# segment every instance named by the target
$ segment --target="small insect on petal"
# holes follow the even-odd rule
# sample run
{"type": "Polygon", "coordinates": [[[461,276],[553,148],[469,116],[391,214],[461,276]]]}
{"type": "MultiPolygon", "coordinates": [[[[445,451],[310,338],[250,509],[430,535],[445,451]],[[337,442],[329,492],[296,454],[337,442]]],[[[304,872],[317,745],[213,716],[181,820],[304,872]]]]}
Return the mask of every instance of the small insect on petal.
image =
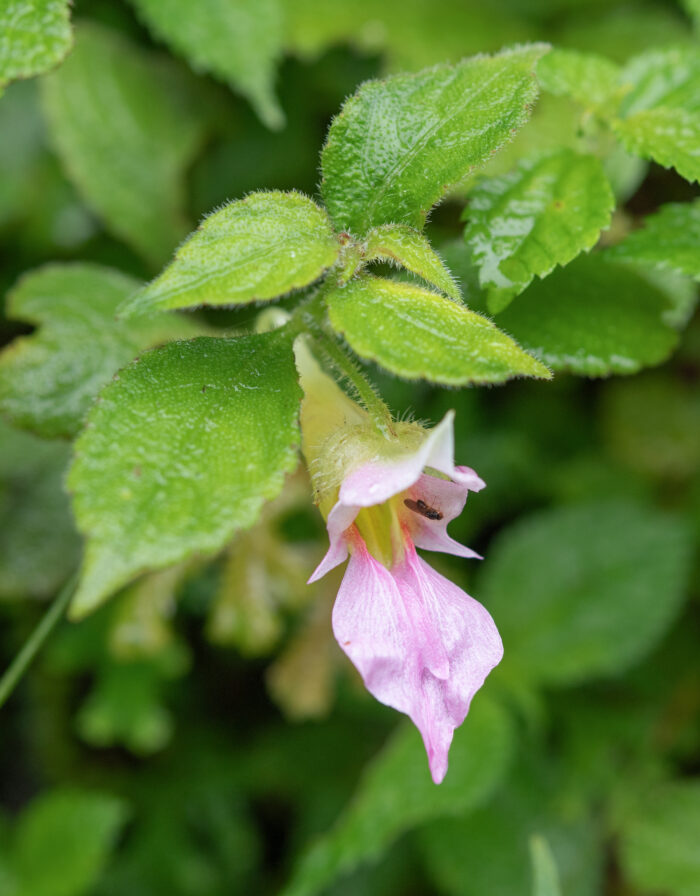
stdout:
{"type": "Polygon", "coordinates": [[[443,514],[438,510],[427,505],[424,501],[420,500],[415,501],[411,499],[404,499],[404,505],[410,510],[431,520],[439,521],[443,518],[443,514]]]}

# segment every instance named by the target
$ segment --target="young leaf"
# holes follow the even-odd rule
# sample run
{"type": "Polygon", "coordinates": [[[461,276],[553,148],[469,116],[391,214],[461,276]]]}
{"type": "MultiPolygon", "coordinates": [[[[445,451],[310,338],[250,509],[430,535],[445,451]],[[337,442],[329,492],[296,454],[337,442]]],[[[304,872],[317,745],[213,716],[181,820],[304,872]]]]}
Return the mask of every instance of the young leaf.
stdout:
{"type": "Polygon", "coordinates": [[[475,260],[480,265],[480,285],[489,288],[489,307],[495,314],[506,306],[536,277],[545,277],[558,265],[566,265],[581,252],[592,248],[598,240],[601,230],[609,226],[615,199],[600,162],[594,156],[580,155],[567,148],[546,156],[522,162],[513,173],[481,181],[470,195],[465,239],[472,247],[475,260]]]}
{"type": "Polygon", "coordinates": [[[614,62],[602,56],[565,49],[555,48],[543,57],[537,65],[537,76],[542,90],[557,95],[571,97],[586,108],[598,106],[608,101],[618,88],[620,69],[614,62]]]}
{"type": "Polygon", "coordinates": [[[345,337],[352,348],[362,358],[373,360],[391,372],[408,379],[422,378],[433,382],[457,386],[473,383],[499,383],[515,376],[550,377],[549,371],[486,318],[461,305],[416,286],[362,274],[328,296],[329,319],[334,329],[345,337]]]}
{"type": "Polygon", "coordinates": [[[365,245],[365,261],[370,262],[376,260],[387,260],[394,261],[431,284],[456,301],[461,301],[461,290],[444,262],[435,252],[428,241],[419,231],[404,225],[385,225],[374,229],[368,233],[365,245]]]}
{"type": "Polygon", "coordinates": [[[234,305],[275,298],[314,281],[338,259],[340,246],[333,233],[328,215],[310,199],[296,192],[260,192],[231,203],[209,216],[178,250],[174,259],[162,274],[136,294],[124,309],[127,314],[208,305],[234,305]]]}
{"type": "Polygon", "coordinates": [[[663,320],[669,305],[668,297],[634,270],[605,260],[597,254],[580,258],[542,281],[536,281],[504,312],[497,317],[499,325],[551,368],[589,376],[604,376],[612,373],[631,374],[644,367],[661,363],[668,357],[678,341],[678,333],[663,320]]]}
{"type": "Polygon", "coordinates": [[[279,0],[237,0],[233,3],[220,0],[197,0],[196,4],[187,0],[132,0],[133,5],[157,38],[161,38],[176,52],[188,59],[195,71],[208,72],[228,83],[251,101],[262,121],[272,128],[280,128],[284,122],[284,117],[275,97],[273,89],[276,62],[280,54],[283,36],[282,13],[279,0]]]}
{"type": "Polygon", "coordinates": [[[3,86],[14,79],[29,78],[48,70],[60,62],[68,53],[72,44],[72,36],[69,19],[69,0],[4,0],[0,16],[0,94],[3,86]]]}
{"type": "Polygon", "coordinates": [[[102,386],[142,349],[174,339],[197,335],[198,326],[183,317],[158,317],[126,322],[115,319],[116,308],[137,288],[137,281],[115,270],[87,263],[49,265],[25,275],[7,297],[7,316],[36,324],[39,329],[29,336],[19,337],[0,354],[0,409],[18,426],[29,429],[45,437],[71,437],[76,434],[89,407],[102,386]]]}
{"type": "Polygon", "coordinates": [[[484,568],[482,587],[504,642],[506,661],[512,674],[552,685],[568,685],[594,677],[619,673],[646,655],[658,643],[677,615],[684,599],[691,558],[691,534],[679,518],[632,503],[609,501],[545,511],[518,522],[502,534],[490,552],[489,562],[484,568]]]}
{"type": "Polygon", "coordinates": [[[700,783],[694,778],[659,785],[650,791],[639,795],[627,809],[620,824],[620,860],[626,876],[635,887],[644,892],[663,892],[673,896],[697,896],[700,891],[700,853],[698,849],[698,833],[700,829],[700,783]]]}
{"type": "Polygon", "coordinates": [[[672,48],[652,51],[632,60],[622,74],[622,82],[630,88],[622,103],[619,119],[613,122],[616,132],[630,152],[652,159],[665,167],[674,167],[687,180],[700,181],[700,58],[695,48],[672,48]]]}
{"type": "Polygon", "coordinates": [[[149,55],[127,43],[122,36],[90,23],[77,29],[76,47],[64,65],[42,82],[44,106],[55,146],[69,176],[91,206],[116,236],[125,240],[155,264],[160,264],[188,229],[184,213],[183,174],[203,136],[204,121],[200,103],[196,104],[192,88],[173,64],[149,55]]]}
{"type": "Polygon", "coordinates": [[[668,204],[660,208],[658,212],[645,219],[643,228],[633,232],[621,243],[609,250],[609,256],[621,260],[651,265],[662,270],[671,270],[700,280],[700,199],[693,202],[668,204]]]}
{"type": "Polygon", "coordinates": [[[79,529],[88,537],[81,581],[70,611],[74,617],[82,616],[139,573],[174,563],[195,552],[211,553],[221,548],[236,530],[253,524],[264,501],[273,497],[281,488],[285,474],[295,466],[300,394],[289,336],[281,330],[233,339],[203,337],[154,349],[123,370],[105,389],[89,417],[86,430],[79,438],[68,481],[79,529]]]}
{"type": "Polygon", "coordinates": [[[493,57],[477,56],[453,66],[442,65],[416,74],[404,74],[366,83],[345,105],[331,126],[322,155],[322,196],[337,227],[362,237],[371,227],[394,222],[421,228],[430,209],[447,193],[448,189],[476,167],[485,163],[524,123],[538,92],[533,72],[536,61],[546,50],[546,45],[532,45],[505,51],[493,57]]]}
{"type": "Polygon", "coordinates": [[[126,820],[127,810],[121,801],[111,795],[70,789],[52,791],[34,801],[20,818],[11,856],[12,866],[21,885],[19,892],[24,896],[81,896],[93,887],[115,843],[116,837],[126,820]]]}
{"type": "Polygon", "coordinates": [[[368,769],[348,809],[333,829],[303,856],[282,896],[312,896],[324,890],[330,882],[361,864],[374,861],[404,832],[428,820],[469,810],[486,801],[503,777],[511,757],[513,735],[509,719],[497,705],[481,695],[475,702],[462,728],[456,731],[450,754],[450,769],[443,783],[437,788],[430,780],[420,739],[415,729],[402,726],[368,769]]]}

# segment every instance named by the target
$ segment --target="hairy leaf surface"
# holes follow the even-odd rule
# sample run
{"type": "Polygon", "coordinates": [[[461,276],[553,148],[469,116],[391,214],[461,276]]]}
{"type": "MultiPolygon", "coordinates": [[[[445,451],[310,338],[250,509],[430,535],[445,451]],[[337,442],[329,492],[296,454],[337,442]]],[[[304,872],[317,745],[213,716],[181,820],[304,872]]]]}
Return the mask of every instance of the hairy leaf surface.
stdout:
{"type": "Polygon", "coordinates": [[[341,248],[333,233],[328,215],[310,199],[296,192],[260,192],[231,203],[209,216],[178,250],[174,259],[161,275],[134,296],[125,308],[127,313],[186,308],[202,305],[233,305],[274,298],[312,282],[337,260],[341,248]]]}
{"type": "Polygon", "coordinates": [[[366,242],[366,260],[388,260],[393,261],[420,277],[456,301],[461,301],[461,290],[445,263],[432,248],[429,242],[419,231],[404,225],[385,225],[369,231],[366,242]]]}
{"type": "Polygon", "coordinates": [[[462,305],[416,286],[363,274],[328,296],[330,322],[360,357],[375,361],[391,372],[408,379],[420,378],[448,385],[466,385],[470,383],[498,383],[515,376],[550,377],[549,371],[486,318],[469,310],[462,305]]]}
{"type": "Polygon", "coordinates": [[[253,524],[264,501],[274,496],[282,486],[285,474],[295,466],[298,437],[298,408],[300,396],[290,341],[286,333],[276,331],[233,339],[203,337],[154,349],[126,368],[107,386],[89,417],[86,430],[76,443],[76,455],[69,477],[78,525],[88,538],[80,585],[72,606],[72,615],[81,616],[141,572],[169,565],[197,551],[209,553],[220,549],[236,530],[253,524]]]}
{"type": "Polygon", "coordinates": [[[476,56],[454,66],[443,65],[415,74],[404,74],[365,83],[345,105],[332,125],[322,155],[322,196],[337,227],[362,237],[371,227],[389,223],[401,223],[421,229],[431,208],[445,195],[449,187],[486,161],[509,140],[526,119],[538,92],[533,70],[536,62],[546,49],[546,45],[531,45],[492,56],[476,56]]]}

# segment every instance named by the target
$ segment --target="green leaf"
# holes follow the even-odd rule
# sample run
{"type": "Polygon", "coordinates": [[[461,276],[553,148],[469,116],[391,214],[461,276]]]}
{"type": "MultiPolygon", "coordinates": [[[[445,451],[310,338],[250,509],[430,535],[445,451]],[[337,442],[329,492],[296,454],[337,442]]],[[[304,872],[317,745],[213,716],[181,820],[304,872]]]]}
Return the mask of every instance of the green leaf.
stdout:
{"type": "Polygon", "coordinates": [[[12,80],[27,78],[40,74],[58,64],[68,53],[72,44],[72,36],[69,19],[69,0],[4,0],[0,16],[0,94],[2,86],[12,80]]]}
{"type": "Polygon", "coordinates": [[[698,848],[698,834],[700,830],[700,783],[696,778],[683,781],[665,783],[640,795],[628,808],[620,829],[620,860],[626,876],[635,887],[646,892],[662,892],[671,896],[700,896],[700,852],[698,848]]]}
{"type": "Polygon", "coordinates": [[[115,270],[86,263],[48,265],[25,275],[8,295],[7,312],[10,317],[36,324],[39,329],[31,335],[18,338],[0,354],[0,409],[18,426],[29,429],[45,437],[71,437],[76,434],[89,407],[102,386],[142,349],[173,339],[196,335],[198,327],[186,318],[161,317],[126,322],[114,319],[117,307],[138,285],[137,281],[115,270]]]}
{"type": "Polygon", "coordinates": [[[94,24],[78,27],[76,46],[66,63],[42,83],[44,107],[55,146],[68,174],[86,200],[114,234],[134,247],[153,263],[159,265],[187,231],[188,224],[183,212],[184,200],[183,175],[203,137],[204,123],[201,102],[197,102],[191,85],[174,65],[132,46],[122,37],[94,24]]]}
{"type": "Polygon", "coordinates": [[[394,261],[439,289],[446,295],[457,301],[461,301],[461,289],[443,261],[432,248],[428,240],[418,231],[408,226],[396,225],[386,225],[371,230],[368,234],[365,245],[365,261],[370,262],[376,260],[394,261]]]}
{"type": "Polygon", "coordinates": [[[330,322],[336,331],[344,336],[352,348],[360,357],[375,361],[391,372],[408,379],[423,379],[447,385],[502,382],[514,376],[550,377],[549,371],[486,318],[469,310],[463,306],[417,286],[362,274],[327,297],[330,322]]]}
{"type": "Polygon", "coordinates": [[[544,752],[538,739],[539,753],[518,752],[511,772],[492,799],[476,811],[451,815],[428,824],[418,831],[416,839],[426,868],[440,893],[450,896],[513,896],[526,893],[531,872],[529,845],[532,835],[539,834],[547,838],[561,875],[564,892],[569,896],[601,896],[604,857],[600,835],[587,807],[569,797],[570,786],[561,764],[551,755],[544,752]]]}
{"type": "Polygon", "coordinates": [[[671,270],[700,280],[700,199],[693,202],[673,203],[661,207],[658,212],[645,219],[643,228],[633,232],[621,243],[609,250],[610,257],[622,260],[651,265],[662,270],[671,270]]]}
{"type": "Polygon", "coordinates": [[[626,467],[663,480],[692,480],[697,471],[700,454],[700,392],[693,381],[683,376],[681,371],[651,371],[629,379],[620,379],[610,383],[602,396],[602,429],[609,449],[626,467]]]}
{"type": "Polygon", "coordinates": [[[361,237],[372,227],[388,223],[405,224],[421,229],[431,208],[444,196],[448,189],[476,167],[484,164],[524,123],[538,92],[532,69],[547,46],[533,45],[507,51],[492,57],[476,56],[455,66],[437,66],[414,75],[404,74],[365,83],[345,105],[332,125],[322,155],[322,196],[337,227],[361,237]]]}
{"type": "Polygon", "coordinates": [[[622,81],[629,88],[620,110],[620,118],[613,122],[616,133],[630,152],[652,159],[665,167],[673,167],[687,180],[700,182],[700,59],[700,55],[694,47],[686,48],[679,47],[663,50],[651,51],[632,60],[622,73],[622,81]]]}
{"type": "Polygon", "coordinates": [[[272,128],[280,128],[284,122],[284,117],[274,94],[275,67],[280,54],[283,36],[282,15],[279,0],[199,0],[195,3],[185,0],[131,0],[140,15],[156,37],[161,39],[190,62],[195,71],[209,73],[229,84],[249,99],[263,122],[272,128]]]}
{"type": "Polygon", "coordinates": [[[536,835],[531,838],[530,846],[533,869],[533,896],[561,896],[561,889],[557,867],[549,845],[546,839],[540,835],[536,835]]]}
{"type": "Polygon", "coordinates": [[[682,109],[661,108],[642,111],[625,120],[616,123],[615,130],[628,151],[644,158],[650,159],[667,168],[674,168],[688,181],[700,181],[700,114],[688,112],[682,109]]]}
{"type": "Polygon", "coordinates": [[[107,794],[65,789],[54,791],[34,801],[21,817],[16,834],[12,858],[21,886],[21,896],[82,896],[92,887],[106,862],[118,834],[126,819],[126,809],[121,801],[107,794]]]}
{"type": "Polygon", "coordinates": [[[565,49],[555,48],[543,57],[537,65],[537,76],[542,90],[561,96],[569,96],[585,107],[592,108],[607,102],[618,88],[620,69],[614,62],[602,56],[565,49]]]}
{"type": "Polygon", "coordinates": [[[435,8],[431,0],[412,0],[408,4],[400,0],[355,0],[351,5],[342,0],[284,0],[287,29],[287,45],[300,55],[314,57],[342,42],[366,53],[377,54],[381,52],[388,70],[397,72],[414,71],[437,63],[456,62],[473,53],[496,50],[515,43],[529,40],[535,30],[511,5],[506,16],[497,7],[467,3],[462,0],[441,0],[439,17],[435,15],[435,8]]]}
{"type": "Polygon", "coordinates": [[[557,265],[566,265],[581,252],[591,249],[598,240],[601,230],[609,226],[615,203],[613,194],[600,162],[594,156],[580,155],[567,148],[543,157],[523,161],[513,173],[481,181],[470,194],[465,240],[472,246],[475,260],[480,265],[480,285],[489,288],[489,307],[495,313],[507,306],[535,277],[545,278],[557,265]]]}
{"type": "Polygon", "coordinates": [[[211,553],[221,548],[237,530],[252,525],[263,503],[281,490],[285,473],[295,467],[300,393],[289,335],[280,331],[231,339],[202,337],[152,350],[123,370],[103,391],[76,446],[75,458],[68,479],[79,529],[89,537],[80,583],[71,608],[72,617],[82,616],[141,572],[170,565],[195,552],[211,553]]]}
{"type": "Polygon", "coordinates": [[[340,248],[326,213],[310,199],[296,192],[260,192],[231,203],[209,216],[178,250],[174,259],[161,275],[139,292],[125,307],[126,313],[184,308],[200,305],[234,305],[275,298],[314,281],[337,260],[340,248]]]}
{"type": "Polygon", "coordinates": [[[303,856],[281,896],[313,896],[338,877],[363,864],[377,860],[403,832],[431,819],[472,809],[486,801],[503,777],[511,757],[513,733],[508,718],[500,708],[483,696],[478,697],[461,729],[456,731],[450,754],[450,768],[443,783],[437,787],[430,781],[424,747],[417,732],[412,726],[402,726],[367,770],[349,807],[333,829],[303,856]]]}
{"type": "Polygon", "coordinates": [[[80,541],[75,530],[63,481],[69,458],[69,451],[66,445],[47,442],[10,428],[0,420],[0,598],[37,598],[51,596],[75,569],[79,561],[80,541]]]}
{"type": "Polygon", "coordinates": [[[554,272],[545,280],[535,282],[504,312],[497,317],[499,325],[551,368],[588,376],[604,376],[612,373],[631,374],[646,366],[659,364],[669,356],[677,343],[678,333],[663,320],[669,305],[667,296],[634,270],[605,260],[599,253],[579,258],[565,268],[554,272]]]}
{"type": "Polygon", "coordinates": [[[619,673],[646,655],[659,641],[678,614],[684,598],[691,554],[690,532],[678,518],[631,503],[613,501],[585,504],[539,513],[518,522],[505,531],[490,550],[481,588],[506,646],[503,672],[546,684],[567,685],[595,677],[619,673]]]}

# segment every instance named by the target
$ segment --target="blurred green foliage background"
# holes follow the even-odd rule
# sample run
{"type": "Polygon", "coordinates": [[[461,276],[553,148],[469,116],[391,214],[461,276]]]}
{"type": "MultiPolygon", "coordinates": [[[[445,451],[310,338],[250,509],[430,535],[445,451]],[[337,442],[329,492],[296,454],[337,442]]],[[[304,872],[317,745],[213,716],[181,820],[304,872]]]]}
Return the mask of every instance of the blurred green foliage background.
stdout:
{"type": "MultiPolygon", "coordinates": [[[[588,381],[561,374],[550,384],[518,382],[497,388],[446,391],[373,374],[395,412],[436,422],[450,406],[457,410],[457,461],[474,467],[489,485],[452,525],[452,534],[486,556],[482,565],[440,558],[437,565],[489,608],[504,638],[505,655],[455,738],[449,776],[439,789],[430,784],[416,734],[367,695],[332,639],[329,617],[339,578],[307,588],[305,581],[325,549],[325,532],[300,471],[257,525],[212,562],[200,560],[144,578],[83,622],[61,626],[0,716],[0,896],[212,896],[240,894],[367,896],[518,896],[533,892],[530,841],[535,834],[557,866],[563,896],[698,896],[700,892],[700,615],[695,547],[700,536],[700,321],[693,319],[670,363],[632,376],[588,381]]],[[[697,3],[602,0],[291,0],[245,4],[240,47],[224,47],[220,69],[185,63],[192,55],[168,34],[181,6],[174,0],[76,0],[76,46],[57,72],[8,85],[0,101],[0,286],[4,296],[22,273],[50,262],[88,261],[112,266],[140,281],[154,275],[205,211],[258,188],[317,191],[318,153],[331,117],[360,82],[388,71],[409,70],[534,38],[623,60],[652,46],[698,45],[697,3]],[[90,116],[90,93],[112,98],[112,114],[90,116]],[[119,119],[120,102],[132,105],[140,132],[119,119]]],[[[0,423],[0,651],[6,667],[50,601],[78,564],[80,550],[62,481],[70,451],[59,421],[48,439],[0,423]]],[[[689,200],[700,192],[671,171],[641,162],[631,177],[624,211],[630,222],[669,201],[689,200]]],[[[547,96],[523,133],[521,150],[563,141],[571,115],[565,102],[547,96]]],[[[427,229],[449,260],[461,232],[459,200],[437,208],[427,229]]],[[[255,310],[207,312],[201,323],[225,329],[253,324],[255,310]]],[[[32,324],[0,315],[0,346],[32,331],[32,324]]],[[[468,302],[478,288],[455,252],[468,302]]],[[[86,351],[88,336],[72,330],[75,341],[74,352],[86,351]]]]}

